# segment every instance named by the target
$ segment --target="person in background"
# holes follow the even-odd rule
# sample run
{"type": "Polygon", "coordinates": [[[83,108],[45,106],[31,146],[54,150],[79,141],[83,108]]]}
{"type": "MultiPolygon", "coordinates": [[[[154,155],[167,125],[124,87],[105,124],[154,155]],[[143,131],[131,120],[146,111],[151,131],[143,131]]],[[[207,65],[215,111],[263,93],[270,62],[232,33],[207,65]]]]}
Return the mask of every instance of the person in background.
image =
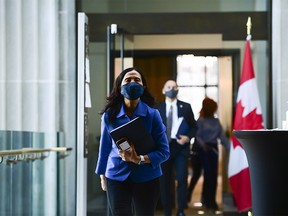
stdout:
{"type": "Polygon", "coordinates": [[[161,164],[169,158],[169,148],[165,128],[158,110],[152,107],[154,104],[154,99],[148,90],[146,81],[142,73],[137,68],[127,68],[119,74],[115,81],[111,94],[107,98],[107,103],[102,112],[101,125],[101,134],[98,160],[95,173],[100,175],[102,189],[107,192],[107,196],[110,209],[110,213],[114,216],[153,216],[158,202],[160,192],[159,177],[162,175],[161,164]],[[155,150],[148,152],[144,155],[138,155],[132,143],[130,149],[125,151],[118,149],[109,132],[119,126],[139,116],[142,120],[151,134],[155,142],[155,150]]]}
{"type": "Polygon", "coordinates": [[[194,142],[191,149],[190,156],[190,162],[192,169],[192,176],[189,183],[188,190],[188,195],[187,199],[188,203],[190,203],[194,189],[198,181],[202,174],[202,167],[199,152],[199,146],[194,140],[194,142]]]}
{"type": "Polygon", "coordinates": [[[165,216],[171,216],[174,200],[172,200],[175,188],[175,177],[177,181],[177,208],[178,206],[177,216],[185,216],[184,209],[187,209],[187,189],[188,167],[188,159],[189,155],[190,141],[195,135],[197,127],[193,112],[190,104],[177,99],[178,89],[177,83],[173,80],[168,80],[164,85],[162,92],[166,97],[165,101],[161,102],[157,107],[159,110],[164,123],[167,129],[167,136],[169,141],[170,151],[170,156],[168,160],[162,164],[163,175],[161,176],[160,181],[161,201],[165,216]],[[186,132],[178,134],[179,126],[183,121],[187,123],[188,127],[186,132]]]}
{"type": "Polygon", "coordinates": [[[199,150],[199,154],[201,162],[202,167],[204,172],[204,179],[202,193],[202,205],[209,210],[214,211],[218,210],[218,206],[216,200],[217,183],[218,171],[218,143],[220,142],[226,149],[228,152],[230,149],[230,142],[227,136],[225,135],[220,122],[218,118],[215,117],[215,114],[218,108],[218,104],[212,99],[206,96],[202,102],[202,106],[199,117],[197,121],[198,130],[197,130],[195,139],[196,145],[200,146],[199,150]]]}

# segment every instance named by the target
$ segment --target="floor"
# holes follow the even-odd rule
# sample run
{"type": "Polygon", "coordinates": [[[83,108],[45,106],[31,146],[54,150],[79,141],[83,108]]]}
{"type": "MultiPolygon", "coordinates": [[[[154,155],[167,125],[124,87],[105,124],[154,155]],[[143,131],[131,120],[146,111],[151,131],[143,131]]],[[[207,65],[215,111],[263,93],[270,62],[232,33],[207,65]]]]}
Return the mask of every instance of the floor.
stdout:
{"type": "MultiPolygon", "coordinates": [[[[201,177],[198,182],[192,195],[191,202],[188,204],[189,208],[185,210],[186,216],[197,216],[201,215],[212,216],[247,216],[252,215],[248,212],[238,213],[236,208],[233,202],[232,194],[228,193],[229,194],[222,194],[222,180],[220,175],[218,178],[217,197],[216,199],[219,206],[219,211],[215,212],[208,212],[202,208],[200,202],[201,194],[201,190],[203,182],[203,178],[201,177]]],[[[103,195],[96,198],[98,199],[91,200],[87,205],[87,216],[108,216],[106,212],[106,198],[104,194],[103,195]]],[[[157,210],[154,216],[164,216],[162,210],[157,210]]],[[[176,215],[176,209],[173,210],[173,215],[176,215]]],[[[191,176],[189,174],[189,179],[191,176]]]]}
{"type": "MultiPolygon", "coordinates": [[[[189,208],[185,210],[185,212],[186,216],[201,216],[199,215],[216,216],[248,216],[248,212],[244,213],[238,213],[236,208],[233,202],[232,194],[223,194],[222,191],[222,179],[219,175],[218,180],[217,195],[216,200],[219,207],[219,211],[214,212],[210,212],[204,209],[201,205],[201,192],[203,181],[203,177],[200,178],[193,192],[191,202],[188,204],[189,208]]],[[[157,210],[155,216],[164,216],[162,211],[161,210],[157,210]]],[[[176,215],[176,209],[173,210],[173,215],[176,215]]],[[[189,177],[188,181],[190,180],[191,176],[190,174],[189,177]]]]}
{"type": "MultiPolygon", "coordinates": [[[[192,195],[191,202],[188,204],[189,208],[185,210],[186,216],[197,216],[201,215],[214,216],[212,215],[219,216],[217,215],[226,216],[251,216],[253,213],[247,212],[239,213],[234,203],[232,193],[223,193],[222,188],[222,155],[223,154],[219,154],[219,170],[217,192],[216,200],[219,207],[219,211],[215,212],[208,212],[202,207],[200,202],[201,198],[201,194],[203,181],[203,176],[199,179],[195,188],[192,195]]],[[[87,202],[87,216],[111,216],[107,212],[106,198],[106,194],[104,191],[102,195],[97,195],[97,197],[87,202]]],[[[189,183],[192,176],[192,169],[191,164],[188,168],[188,181],[189,183]]],[[[155,216],[164,216],[163,212],[160,208],[156,210],[155,216]]],[[[176,215],[176,209],[173,210],[173,215],[176,215]]],[[[223,151],[219,150],[220,153],[223,151]]],[[[222,148],[220,145],[220,149],[222,148]]]]}

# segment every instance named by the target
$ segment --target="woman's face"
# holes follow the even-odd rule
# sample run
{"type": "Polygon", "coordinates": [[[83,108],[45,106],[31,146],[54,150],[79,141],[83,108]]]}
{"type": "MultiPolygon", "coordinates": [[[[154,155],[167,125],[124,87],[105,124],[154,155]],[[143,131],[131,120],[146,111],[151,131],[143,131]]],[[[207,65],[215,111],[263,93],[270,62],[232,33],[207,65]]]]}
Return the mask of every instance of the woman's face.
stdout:
{"type": "Polygon", "coordinates": [[[143,86],[142,78],[141,77],[140,73],[136,72],[138,71],[132,70],[134,71],[131,71],[125,74],[125,75],[121,83],[121,87],[122,86],[126,84],[131,82],[135,82],[143,86]]]}

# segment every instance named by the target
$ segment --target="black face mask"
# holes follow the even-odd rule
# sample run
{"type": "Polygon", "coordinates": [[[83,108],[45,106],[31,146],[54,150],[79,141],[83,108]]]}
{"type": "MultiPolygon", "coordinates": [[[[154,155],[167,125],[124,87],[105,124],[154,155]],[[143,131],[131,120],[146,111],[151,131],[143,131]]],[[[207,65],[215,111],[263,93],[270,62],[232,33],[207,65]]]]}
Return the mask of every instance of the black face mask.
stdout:
{"type": "Polygon", "coordinates": [[[138,99],[142,95],[144,91],[144,87],[143,86],[139,84],[134,82],[131,82],[121,86],[121,94],[126,98],[130,100],[134,100],[138,99]]]}
{"type": "Polygon", "coordinates": [[[177,94],[178,94],[178,90],[170,89],[172,90],[166,91],[165,90],[165,95],[170,98],[172,98],[170,99],[176,98],[177,94]]]}

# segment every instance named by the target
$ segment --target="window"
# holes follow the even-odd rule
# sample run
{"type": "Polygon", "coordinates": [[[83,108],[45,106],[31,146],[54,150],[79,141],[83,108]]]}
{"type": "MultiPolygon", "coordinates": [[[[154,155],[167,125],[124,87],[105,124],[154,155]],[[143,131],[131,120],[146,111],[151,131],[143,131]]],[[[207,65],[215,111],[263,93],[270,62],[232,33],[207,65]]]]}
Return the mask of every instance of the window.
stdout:
{"type": "Polygon", "coordinates": [[[200,110],[202,106],[202,101],[206,95],[207,96],[217,101],[219,92],[218,87],[219,77],[219,73],[218,58],[213,56],[196,56],[189,54],[191,55],[178,55],[176,61],[177,59],[177,81],[179,88],[178,98],[191,104],[195,117],[195,119],[198,119],[200,110]]]}

